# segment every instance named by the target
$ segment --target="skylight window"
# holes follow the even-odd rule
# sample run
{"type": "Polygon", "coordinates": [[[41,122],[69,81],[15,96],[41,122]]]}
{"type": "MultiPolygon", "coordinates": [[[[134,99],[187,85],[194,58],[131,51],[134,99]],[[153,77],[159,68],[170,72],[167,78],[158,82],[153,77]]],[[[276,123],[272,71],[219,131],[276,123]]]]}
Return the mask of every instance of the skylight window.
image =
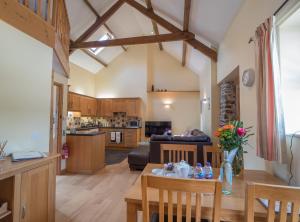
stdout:
{"type": "MultiPolygon", "coordinates": [[[[98,41],[103,41],[107,40],[112,39],[114,38],[112,34],[108,33],[105,34],[98,39],[98,41]]],[[[105,47],[102,47],[98,48],[90,48],[89,51],[93,53],[95,55],[99,54],[104,48],[105,47]]]]}

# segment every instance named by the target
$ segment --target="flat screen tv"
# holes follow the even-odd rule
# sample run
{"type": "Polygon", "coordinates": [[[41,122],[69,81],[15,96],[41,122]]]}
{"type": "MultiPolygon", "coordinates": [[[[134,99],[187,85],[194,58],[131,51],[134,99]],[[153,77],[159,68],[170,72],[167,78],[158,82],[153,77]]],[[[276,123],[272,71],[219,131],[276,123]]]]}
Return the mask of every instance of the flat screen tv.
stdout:
{"type": "Polygon", "coordinates": [[[152,137],[150,136],[154,134],[157,135],[162,135],[167,131],[172,129],[172,122],[170,121],[146,121],[145,124],[145,136],[148,137],[152,137]]]}

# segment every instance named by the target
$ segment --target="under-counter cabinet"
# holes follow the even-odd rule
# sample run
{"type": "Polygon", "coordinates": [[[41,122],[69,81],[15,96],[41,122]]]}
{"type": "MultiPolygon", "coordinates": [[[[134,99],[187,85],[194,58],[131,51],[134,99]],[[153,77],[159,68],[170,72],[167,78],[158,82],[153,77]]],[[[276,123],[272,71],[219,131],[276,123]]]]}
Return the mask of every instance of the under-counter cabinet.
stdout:
{"type": "Polygon", "coordinates": [[[0,163],[0,168],[4,169],[0,173],[0,202],[8,202],[8,207],[12,212],[10,215],[0,220],[2,222],[55,222],[55,192],[56,182],[55,178],[56,174],[56,161],[59,155],[54,155],[46,158],[36,160],[24,161],[16,163],[12,163],[10,158],[0,163]]]}

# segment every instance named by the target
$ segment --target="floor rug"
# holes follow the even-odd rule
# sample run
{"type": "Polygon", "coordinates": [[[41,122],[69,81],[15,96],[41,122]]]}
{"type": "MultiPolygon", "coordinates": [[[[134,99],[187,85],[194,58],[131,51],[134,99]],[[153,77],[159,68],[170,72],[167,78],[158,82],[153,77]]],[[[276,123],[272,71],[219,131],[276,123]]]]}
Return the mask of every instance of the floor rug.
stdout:
{"type": "Polygon", "coordinates": [[[109,165],[116,164],[121,162],[128,157],[128,153],[129,154],[131,150],[118,150],[110,149],[106,149],[105,152],[105,161],[107,165],[109,165]]]}

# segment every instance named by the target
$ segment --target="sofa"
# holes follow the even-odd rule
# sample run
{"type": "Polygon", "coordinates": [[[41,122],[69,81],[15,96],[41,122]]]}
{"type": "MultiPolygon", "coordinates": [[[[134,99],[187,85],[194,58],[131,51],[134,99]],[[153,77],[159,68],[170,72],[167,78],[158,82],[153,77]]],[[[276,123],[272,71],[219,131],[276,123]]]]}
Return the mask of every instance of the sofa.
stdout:
{"type": "MultiPolygon", "coordinates": [[[[194,135],[181,136],[159,135],[152,135],[149,144],[145,144],[141,145],[136,149],[129,153],[128,158],[128,163],[131,170],[143,170],[145,166],[149,163],[160,163],[160,144],[180,144],[197,145],[197,161],[203,163],[203,146],[208,145],[212,145],[210,137],[205,134],[201,132],[200,134],[194,135]]],[[[188,158],[192,161],[192,156],[188,158]]]]}
{"type": "MultiPolygon", "coordinates": [[[[197,145],[197,161],[203,163],[203,146],[208,145],[212,145],[212,144],[210,139],[211,138],[204,134],[200,136],[158,136],[160,137],[154,136],[152,137],[150,142],[149,161],[149,162],[154,163],[160,163],[160,145],[163,144],[180,144],[193,145],[197,145]]],[[[188,160],[192,160],[192,156],[190,156],[188,160]]]]}

